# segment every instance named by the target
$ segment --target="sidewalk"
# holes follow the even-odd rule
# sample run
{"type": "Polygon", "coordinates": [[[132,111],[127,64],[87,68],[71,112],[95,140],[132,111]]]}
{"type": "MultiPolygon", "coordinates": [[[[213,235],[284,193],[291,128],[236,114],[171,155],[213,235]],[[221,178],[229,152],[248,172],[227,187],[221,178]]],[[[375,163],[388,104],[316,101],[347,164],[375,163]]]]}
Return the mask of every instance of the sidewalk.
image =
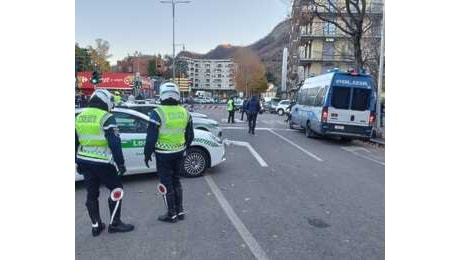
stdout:
{"type": "Polygon", "coordinates": [[[376,130],[376,136],[375,138],[371,138],[370,141],[371,142],[383,145],[385,145],[385,128],[383,127],[379,130],[381,131],[376,130]]]}

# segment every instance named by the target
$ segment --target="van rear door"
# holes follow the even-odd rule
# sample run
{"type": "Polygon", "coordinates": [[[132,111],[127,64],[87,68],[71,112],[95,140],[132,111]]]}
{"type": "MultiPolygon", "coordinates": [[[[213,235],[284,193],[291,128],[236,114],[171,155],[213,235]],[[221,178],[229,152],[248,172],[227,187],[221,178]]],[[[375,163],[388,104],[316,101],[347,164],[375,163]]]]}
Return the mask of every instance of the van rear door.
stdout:
{"type": "Polygon", "coordinates": [[[352,97],[350,109],[350,124],[364,126],[369,126],[369,121],[370,111],[369,106],[371,95],[371,89],[356,87],[354,87],[352,93],[352,97]]]}
{"type": "MultiPolygon", "coordinates": [[[[334,124],[349,124],[350,114],[351,111],[349,110],[351,94],[352,94],[352,88],[348,87],[339,87],[335,86],[331,88],[332,92],[330,107],[328,109],[328,116],[327,121],[334,124]]],[[[339,128],[342,126],[336,126],[340,130],[344,130],[339,128]]]]}

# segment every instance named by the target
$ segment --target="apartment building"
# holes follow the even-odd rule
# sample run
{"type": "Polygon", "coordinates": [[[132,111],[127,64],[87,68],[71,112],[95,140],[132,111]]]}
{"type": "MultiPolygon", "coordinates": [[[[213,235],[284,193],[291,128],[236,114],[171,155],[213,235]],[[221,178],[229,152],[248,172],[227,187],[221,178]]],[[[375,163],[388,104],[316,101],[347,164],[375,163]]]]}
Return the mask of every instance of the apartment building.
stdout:
{"type": "MultiPolygon", "coordinates": [[[[289,49],[288,66],[288,88],[293,89],[306,78],[312,76],[322,74],[333,68],[338,68],[343,70],[347,70],[353,66],[354,58],[353,54],[354,50],[351,38],[332,23],[323,21],[314,14],[315,6],[311,0],[293,0],[289,49]]],[[[368,59],[375,59],[378,54],[376,51],[380,45],[380,41],[381,21],[383,17],[383,4],[382,0],[368,0],[367,3],[365,25],[371,18],[373,26],[364,34],[361,42],[364,56],[368,59]]],[[[346,26],[339,17],[338,13],[328,11],[333,9],[331,5],[341,7],[345,7],[345,0],[323,0],[324,7],[316,7],[319,14],[339,23],[339,25],[346,26]]],[[[347,13],[344,8],[343,16],[347,13]]]]}
{"type": "Polygon", "coordinates": [[[181,57],[179,61],[185,64],[184,68],[188,77],[191,82],[192,91],[196,92],[198,90],[211,92],[213,96],[225,97],[235,92],[234,73],[234,62],[230,59],[195,59],[187,57],[181,57]]]}

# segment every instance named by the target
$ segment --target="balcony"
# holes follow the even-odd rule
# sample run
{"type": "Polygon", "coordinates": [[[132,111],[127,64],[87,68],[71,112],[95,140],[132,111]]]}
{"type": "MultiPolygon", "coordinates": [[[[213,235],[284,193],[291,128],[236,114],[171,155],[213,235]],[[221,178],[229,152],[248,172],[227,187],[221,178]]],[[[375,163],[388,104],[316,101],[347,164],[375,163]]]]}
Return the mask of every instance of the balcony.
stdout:
{"type": "Polygon", "coordinates": [[[317,55],[309,57],[303,56],[304,57],[300,56],[299,59],[298,64],[302,66],[306,66],[307,64],[316,63],[353,63],[353,60],[347,59],[345,59],[339,56],[333,57],[324,57],[317,55]]]}
{"type": "MultiPolygon", "coordinates": [[[[379,1],[374,1],[376,2],[367,5],[366,8],[366,13],[370,15],[382,15],[383,13],[383,2],[379,1]]],[[[326,8],[322,7],[317,7],[317,10],[320,15],[335,16],[337,12],[329,12],[326,8]]],[[[315,10],[313,6],[308,6],[308,8],[304,9],[304,12],[314,12],[314,10],[315,10]]],[[[347,14],[346,10],[344,6],[345,5],[340,5],[339,9],[340,8],[344,8],[343,14],[347,14]]],[[[353,8],[351,11],[352,13],[356,13],[356,12],[353,8]]]]}

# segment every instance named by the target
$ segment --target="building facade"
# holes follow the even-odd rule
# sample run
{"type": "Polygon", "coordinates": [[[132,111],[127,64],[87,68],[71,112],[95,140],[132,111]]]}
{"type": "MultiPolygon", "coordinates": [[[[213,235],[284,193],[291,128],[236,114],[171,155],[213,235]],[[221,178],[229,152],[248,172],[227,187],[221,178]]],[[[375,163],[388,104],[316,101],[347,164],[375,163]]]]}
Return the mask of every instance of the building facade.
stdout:
{"type": "Polygon", "coordinates": [[[181,57],[180,62],[184,64],[184,69],[191,84],[191,88],[194,93],[197,91],[204,91],[211,92],[213,97],[226,97],[235,93],[234,72],[235,66],[233,60],[229,59],[196,59],[185,57],[181,57]]]}
{"type": "Polygon", "coordinates": [[[157,75],[165,73],[167,69],[165,65],[165,61],[164,60],[153,55],[142,55],[140,56],[130,56],[120,61],[117,61],[117,72],[126,73],[134,73],[139,72],[141,76],[145,77],[149,76],[148,70],[149,62],[154,59],[156,66],[157,75]]]}
{"type": "MultiPolygon", "coordinates": [[[[354,64],[354,50],[350,35],[346,34],[338,28],[332,23],[326,22],[317,17],[314,12],[315,8],[320,15],[336,22],[345,27],[344,23],[340,18],[338,13],[330,10],[334,10],[331,5],[344,8],[345,4],[345,0],[331,0],[315,1],[322,3],[324,7],[315,6],[312,0],[294,0],[292,5],[290,38],[288,64],[288,89],[294,89],[308,77],[325,73],[330,69],[337,68],[344,70],[350,69],[354,64]]],[[[372,26],[363,35],[361,43],[364,57],[368,65],[378,62],[378,52],[380,44],[381,23],[383,16],[383,4],[382,0],[368,0],[366,10],[365,25],[372,18],[372,26]]],[[[347,11],[343,9],[342,15],[346,15],[347,11]]],[[[364,68],[369,72],[370,68],[364,68]]]]}

